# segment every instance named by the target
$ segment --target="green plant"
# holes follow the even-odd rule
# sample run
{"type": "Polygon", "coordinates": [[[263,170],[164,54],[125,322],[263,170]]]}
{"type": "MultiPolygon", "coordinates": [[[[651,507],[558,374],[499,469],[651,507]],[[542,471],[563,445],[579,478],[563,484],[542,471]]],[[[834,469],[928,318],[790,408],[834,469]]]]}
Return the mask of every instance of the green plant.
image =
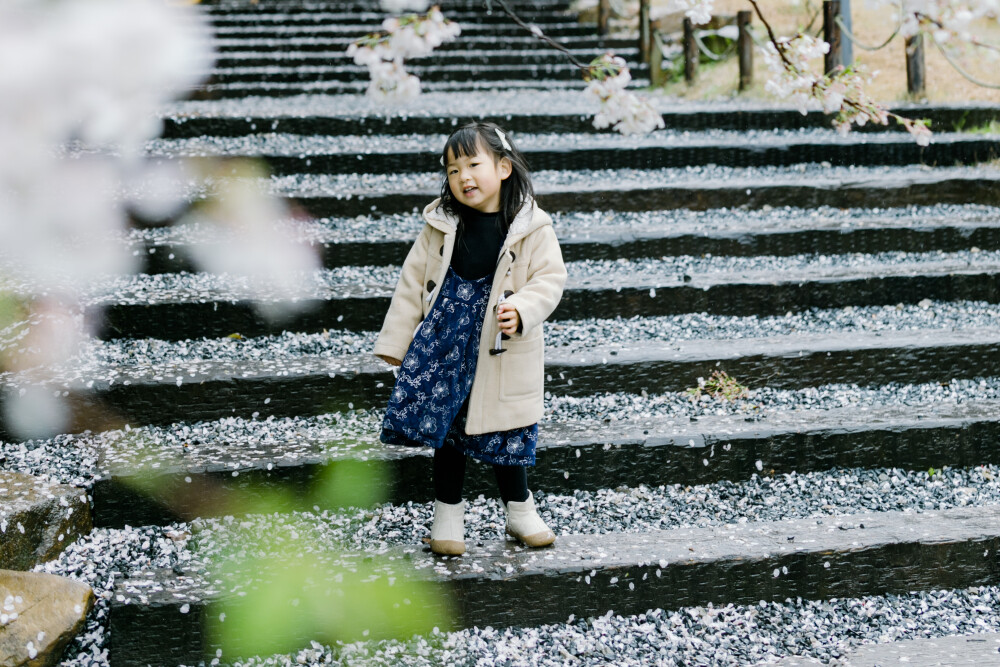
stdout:
{"type": "Polygon", "coordinates": [[[697,400],[704,396],[731,401],[740,398],[746,398],[749,394],[749,389],[725,372],[716,370],[712,373],[708,379],[698,378],[698,386],[685,390],[692,400],[697,400]]]}
{"type": "Polygon", "coordinates": [[[992,120],[987,123],[967,127],[957,128],[957,131],[968,134],[991,135],[1000,134],[1000,121],[992,120]]]}

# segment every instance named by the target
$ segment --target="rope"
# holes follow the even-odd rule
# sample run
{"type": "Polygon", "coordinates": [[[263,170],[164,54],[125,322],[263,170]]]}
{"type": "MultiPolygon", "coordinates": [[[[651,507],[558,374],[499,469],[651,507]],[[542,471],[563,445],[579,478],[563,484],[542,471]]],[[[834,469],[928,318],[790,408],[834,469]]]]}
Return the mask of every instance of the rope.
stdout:
{"type": "Polygon", "coordinates": [[[859,41],[857,37],[848,29],[843,21],[842,17],[838,15],[835,19],[835,21],[842,31],[854,45],[864,50],[871,51],[877,51],[889,45],[899,33],[903,24],[901,12],[896,29],[885,42],[877,46],[873,46],[867,45],[859,41]]]}
{"type": "Polygon", "coordinates": [[[979,79],[965,70],[962,66],[958,64],[943,46],[935,39],[934,43],[951,66],[960,74],[969,81],[979,86],[991,89],[1000,89],[1000,84],[992,84],[979,79]]]}
{"type": "Polygon", "coordinates": [[[702,39],[703,35],[718,35],[717,31],[695,31],[693,35],[696,44],[701,52],[712,61],[721,61],[731,56],[736,50],[735,42],[723,52],[718,55],[706,47],[702,39]]]}

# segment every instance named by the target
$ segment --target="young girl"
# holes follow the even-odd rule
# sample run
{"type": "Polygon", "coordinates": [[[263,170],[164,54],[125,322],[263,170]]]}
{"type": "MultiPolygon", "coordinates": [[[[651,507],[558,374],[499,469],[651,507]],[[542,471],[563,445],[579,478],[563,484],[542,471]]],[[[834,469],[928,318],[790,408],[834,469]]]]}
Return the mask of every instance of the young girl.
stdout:
{"type": "Polygon", "coordinates": [[[373,353],[400,368],[383,423],[381,441],[396,445],[426,445],[434,448],[435,509],[429,546],[437,554],[458,555],[465,553],[463,484],[467,455],[493,465],[506,517],[506,532],[531,547],[550,545],[556,537],[537,513],[527,485],[526,467],[534,464],[539,421],[543,408],[543,321],[553,312],[561,297],[567,275],[550,217],[536,206],[525,160],[506,134],[493,123],[472,123],[461,128],[448,138],[441,159],[446,175],[440,197],[424,208],[425,225],[407,257],[373,353]]]}

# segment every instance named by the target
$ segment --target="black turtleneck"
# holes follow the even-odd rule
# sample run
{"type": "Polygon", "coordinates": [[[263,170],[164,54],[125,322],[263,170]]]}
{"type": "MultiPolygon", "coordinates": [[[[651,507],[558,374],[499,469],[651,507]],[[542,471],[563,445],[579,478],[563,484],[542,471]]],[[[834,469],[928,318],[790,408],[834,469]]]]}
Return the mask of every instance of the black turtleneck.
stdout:
{"type": "Polygon", "coordinates": [[[467,280],[476,280],[494,272],[505,235],[500,226],[499,213],[482,213],[470,208],[465,211],[457,233],[451,266],[460,277],[467,280]]]}

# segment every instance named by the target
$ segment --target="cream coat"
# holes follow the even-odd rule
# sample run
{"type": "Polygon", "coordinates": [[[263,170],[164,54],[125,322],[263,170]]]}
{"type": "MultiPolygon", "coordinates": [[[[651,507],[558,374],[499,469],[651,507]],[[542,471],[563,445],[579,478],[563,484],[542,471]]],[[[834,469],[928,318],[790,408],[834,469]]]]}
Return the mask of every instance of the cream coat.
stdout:
{"type": "MultiPolygon", "coordinates": [[[[480,341],[477,368],[470,395],[466,432],[471,435],[529,426],[539,421],[543,413],[544,343],[542,325],[560,301],[567,275],[551,218],[530,199],[521,209],[512,222],[498,258],[480,341]],[[522,323],[521,331],[501,344],[507,351],[498,355],[489,355],[500,327],[496,317],[498,297],[507,290],[515,292],[505,301],[516,308],[522,323]]],[[[438,198],[424,209],[425,225],[407,256],[384,323],[375,345],[374,354],[386,360],[402,360],[420,323],[433,307],[451,261],[457,230],[457,220],[440,209],[438,198]]]]}

